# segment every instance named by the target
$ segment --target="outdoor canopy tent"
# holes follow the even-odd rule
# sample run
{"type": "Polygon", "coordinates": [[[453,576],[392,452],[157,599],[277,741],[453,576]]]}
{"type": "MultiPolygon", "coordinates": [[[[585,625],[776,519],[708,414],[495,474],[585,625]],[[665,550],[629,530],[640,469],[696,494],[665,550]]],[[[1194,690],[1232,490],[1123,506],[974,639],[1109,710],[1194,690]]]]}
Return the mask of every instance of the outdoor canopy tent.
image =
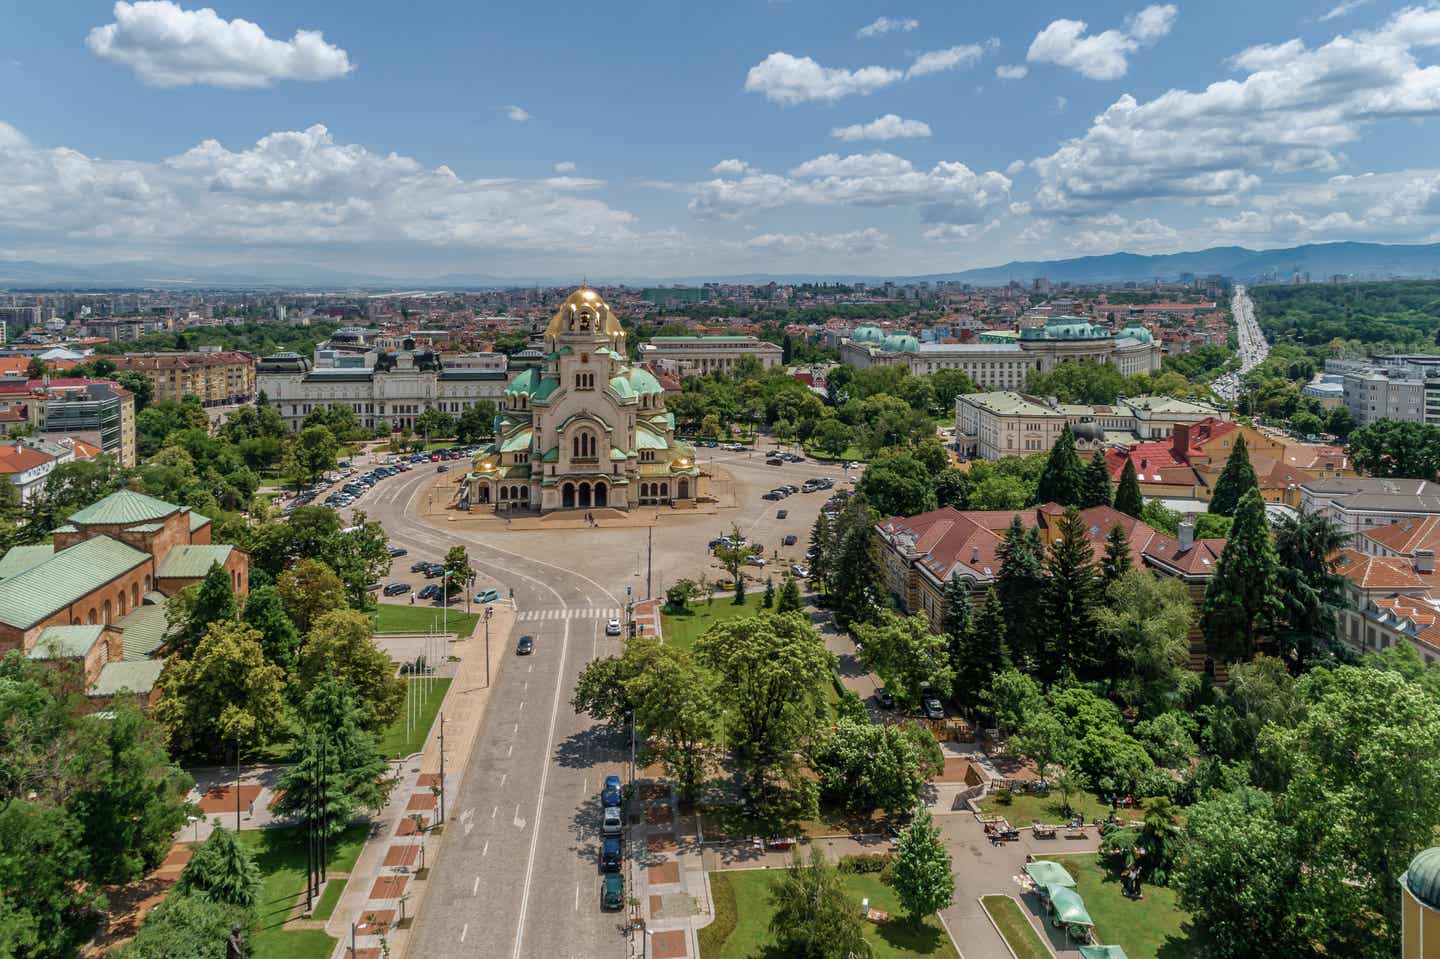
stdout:
{"type": "Polygon", "coordinates": [[[1045,889],[1045,896],[1049,901],[1052,921],[1057,925],[1063,922],[1069,926],[1077,926],[1092,927],[1093,923],[1080,896],[1071,888],[1058,885],[1047,885],[1045,889]]]}
{"type": "Polygon", "coordinates": [[[1027,863],[1022,867],[1024,871],[1036,884],[1039,889],[1052,885],[1073,888],[1076,884],[1074,880],[1061,864],[1053,861],[1040,860],[1027,863]]]}
{"type": "Polygon", "coordinates": [[[1083,959],[1128,959],[1127,955],[1121,947],[1114,945],[1082,945],[1079,950],[1083,959]]]}

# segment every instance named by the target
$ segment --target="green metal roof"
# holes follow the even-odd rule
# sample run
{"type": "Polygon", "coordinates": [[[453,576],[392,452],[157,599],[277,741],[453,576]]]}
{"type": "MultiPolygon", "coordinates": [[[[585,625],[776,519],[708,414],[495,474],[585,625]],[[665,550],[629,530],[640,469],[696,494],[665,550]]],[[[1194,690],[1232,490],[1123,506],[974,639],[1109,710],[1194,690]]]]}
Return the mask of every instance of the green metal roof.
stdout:
{"type": "Polygon", "coordinates": [[[626,453],[622,450],[612,447],[610,453],[610,459],[613,461],[623,461],[628,458],[626,453]]]}
{"type": "Polygon", "coordinates": [[[501,453],[521,451],[528,449],[531,444],[533,433],[532,429],[522,429],[501,442],[500,449],[501,453]]]}
{"type": "Polygon", "coordinates": [[[74,533],[78,532],[78,529],[72,525],[69,524],[65,524],[55,528],[52,532],[57,533],[74,533]]]}
{"type": "Polygon", "coordinates": [[[0,582],[0,622],[22,629],[27,629],[117,577],[150,561],[150,555],[106,536],[97,536],[56,553],[50,560],[0,582]]]}
{"type": "Polygon", "coordinates": [[[110,662],[103,667],[93,686],[87,691],[90,696],[111,696],[124,691],[142,694],[149,693],[153,688],[165,665],[164,660],[146,660],[130,662],[110,662]]]}
{"type": "Polygon", "coordinates": [[[516,376],[514,380],[507,386],[505,393],[511,394],[529,393],[535,389],[538,384],[540,376],[539,371],[533,367],[525,370],[516,376]]]}
{"type": "Polygon", "coordinates": [[[558,447],[553,447],[545,452],[542,457],[542,462],[558,462],[559,456],[559,448],[558,447]]]}
{"type": "Polygon", "coordinates": [[[538,385],[533,391],[532,398],[536,400],[543,400],[547,398],[559,388],[559,380],[555,377],[548,377],[541,380],[538,385]]]}
{"type": "Polygon", "coordinates": [[[623,399],[633,398],[637,395],[628,379],[624,376],[617,376],[610,379],[609,384],[614,391],[623,399]]]}
{"type": "Polygon", "coordinates": [[[147,523],[129,527],[128,526],[127,531],[134,532],[158,532],[164,528],[163,523],[147,523]]]}
{"type": "Polygon", "coordinates": [[[123,650],[122,659],[126,661],[137,661],[149,659],[163,644],[168,624],[166,605],[141,605],[115,623],[122,631],[121,637],[123,650]]]}
{"type": "Polygon", "coordinates": [[[189,526],[191,533],[203,526],[211,522],[210,518],[191,511],[189,514],[189,526]]]}
{"type": "Polygon", "coordinates": [[[54,554],[54,546],[50,544],[17,546],[9,550],[0,560],[0,581],[8,579],[50,560],[54,554]]]}
{"type": "Polygon", "coordinates": [[[226,544],[176,546],[167,552],[156,573],[158,578],[200,578],[207,574],[212,564],[218,563],[223,566],[228,559],[234,547],[226,544]]]}
{"type": "Polygon", "coordinates": [[[72,523],[87,524],[110,524],[131,525],[161,518],[176,512],[180,507],[147,495],[129,490],[120,490],[73,514],[68,518],[72,523]]]}
{"type": "Polygon", "coordinates": [[[103,632],[103,625],[87,625],[50,626],[42,631],[35,644],[27,654],[30,659],[43,660],[82,657],[88,653],[103,632]]]}
{"type": "Polygon", "coordinates": [[[638,448],[642,450],[659,450],[668,449],[670,445],[663,435],[658,434],[643,424],[638,424],[636,435],[638,448]]]}
{"type": "Polygon", "coordinates": [[[663,388],[655,377],[648,371],[638,367],[632,367],[629,371],[629,379],[631,384],[638,393],[663,393],[663,388]]]}

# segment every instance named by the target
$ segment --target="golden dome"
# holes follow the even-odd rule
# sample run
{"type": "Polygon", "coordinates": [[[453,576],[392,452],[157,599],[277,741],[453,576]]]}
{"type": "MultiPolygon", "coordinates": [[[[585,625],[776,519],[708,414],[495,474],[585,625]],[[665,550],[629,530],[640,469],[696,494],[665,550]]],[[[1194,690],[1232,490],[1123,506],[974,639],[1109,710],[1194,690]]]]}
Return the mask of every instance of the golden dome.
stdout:
{"type": "Polygon", "coordinates": [[[581,288],[569,296],[556,312],[545,332],[547,339],[570,334],[619,334],[624,333],[619,321],[603,298],[593,289],[581,288]]]}

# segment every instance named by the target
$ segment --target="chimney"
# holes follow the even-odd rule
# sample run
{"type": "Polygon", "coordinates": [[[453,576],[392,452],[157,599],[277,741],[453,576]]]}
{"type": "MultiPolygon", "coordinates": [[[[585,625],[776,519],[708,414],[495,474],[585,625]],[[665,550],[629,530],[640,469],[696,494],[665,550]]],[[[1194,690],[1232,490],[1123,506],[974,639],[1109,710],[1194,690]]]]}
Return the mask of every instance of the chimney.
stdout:
{"type": "Polygon", "coordinates": [[[1178,550],[1183,553],[1191,549],[1194,544],[1194,524],[1188,520],[1183,520],[1178,527],[1178,550]]]}
{"type": "Polygon", "coordinates": [[[978,562],[979,556],[979,552],[978,545],[972,545],[971,560],[971,564],[978,562]]]}
{"type": "Polygon", "coordinates": [[[1417,573],[1424,574],[1430,574],[1434,572],[1434,553],[1432,549],[1424,548],[1415,550],[1415,568],[1417,573]]]}

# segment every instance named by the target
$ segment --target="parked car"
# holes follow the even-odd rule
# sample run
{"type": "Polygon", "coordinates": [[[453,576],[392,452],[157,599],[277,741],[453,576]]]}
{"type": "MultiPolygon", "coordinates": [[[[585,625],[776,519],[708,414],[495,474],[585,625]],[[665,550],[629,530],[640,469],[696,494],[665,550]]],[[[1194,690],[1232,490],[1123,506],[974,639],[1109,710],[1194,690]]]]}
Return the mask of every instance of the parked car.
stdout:
{"type": "Polygon", "coordinates": [[[431,562],[427,566],[423,571],[426,578],[436,578],[444,574],[445,569],[442,564],[431,562]]]}
{"type": "Polygon", "coordinates": [[[449,471],[449,466],[442,464],[437,467],[436,473],[445,473],[449,471]]]}
{"type": "Polygon", "coordinates": [[[411,565],[410,570],[412,572],[423,572],[427,570],[431,564],[431,561],[419,560],[411,565]]]}
{"type": "Polygon", "coordinates": [[[785,498],[784,494],[783,494],[773,490],[763,494],[762,498],[768,501],[778,501],[785,498]]]}
{"type": "Polygon", "coordinates": [[[782,541],[782,545],[788,546],[795,545],[798,541],[796,534],[787,534],[782,541]]]}
{"type": "Polygon", "coordinates": [[[408,550],[406,548],[395,546],[390,546],[386,549],[392,558],[402,557],[408,554],[408,550]]]}
{"type": "Polygon", "coordinates": [[[766,564],[766,560],[761,556],[752,554],[745,559],[745,564],[757,567],[764,567],[766,564]]]}
{"type": "Polygon", "coordinates": [[[809,575],[809,568],[801,564],[795,563],[790,566],[790,571],[796,578],[807,578],[809,575]]]}
{"type": "Polygon", "coordinates": [[[623,819],[619,808],[614,806],[608,806],[603,809],[602,830],[602,835],[619,835],[623,830],[623,819]]]}
{"type": "Polygon", "coordinates": [[[784,466],[784,460],[779,458],[770,458],[766,460],[766,465],[773,466],[784,466]]]}
{"type": "Polygon", "coordinates": [[[922,703],[924,714],[928,720],[942,720],[946,717],[943,705],[937,697],[932,696],[928,696],[923,699],[922,703]]]}
{"type": "Polygon", "coordinates": [[[410,584],[401,582],[394,582],[384,586],[383,593],[386,596],[392,596],[401,595],[409,592],[412,588],[410,584]]]}
{"type": "Polygon", "coordinates": [[[616,775],[609,775],[605,779],[601,797],[603,806],[610,807],[619,807],[622,803],[622,789],[620,777],[616,775]]]}
{"type": "Polygon", "coordinates": [[[619,836],[608,836],[603,838],[600,866],[602,873],[619,873],[623,865],[623,845],[619,836]]]}
{"type": "Polygon", "coordinates": [[[781,510],[777,510],[776,517],[777,520],[783,520],[788,518],[788,510],[784,509],[779,509],[781,510]]]}
{"type": "Polygon", "coordinates": [[[610,618],[606,624],[605,632],[607,636],[617,636],[621,635],[621,624],[619,618],[610,618]]]}
{"type": "Polygon", "coordinates": [[[417,598],[424,600],[438,600],[442,598],[443,592],[439,586],[435,584],[430,584],[423,587],[417,594],[417,598]]]}
{"type": "Polygon", "coordinates": [[[517,655],[530,655],[534,649],[534,641],[532,636],[528,635],[522,635],[517,642],[516,651],[517,655]]]}
{"type": "Polygon", "coordinates": [[[877,688],[875,696],[878,705],[882,708],[888,710],[894,709],[895,703],[893,695],[883,686],[877,688]]]}
{"type": "Polygon", "coordinates": [[[624,878],[622,874],[615,872],[605,874],[602,882],[601,891],[601,909],[607,911],[618,911],[624,909],[625,905],[624,878]]]}

